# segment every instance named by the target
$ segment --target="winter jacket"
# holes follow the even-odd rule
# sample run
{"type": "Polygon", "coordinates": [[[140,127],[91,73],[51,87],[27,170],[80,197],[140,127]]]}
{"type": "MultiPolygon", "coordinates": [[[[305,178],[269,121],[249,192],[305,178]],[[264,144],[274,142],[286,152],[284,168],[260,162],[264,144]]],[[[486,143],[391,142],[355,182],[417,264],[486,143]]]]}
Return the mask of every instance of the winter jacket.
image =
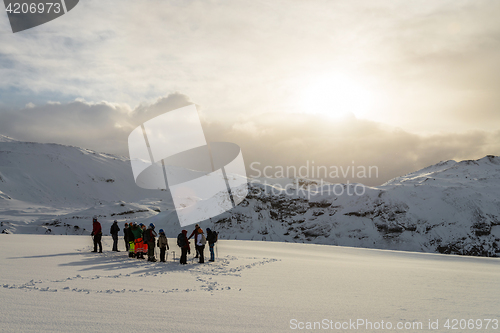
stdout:
{"type": "Polygon", "coordinates": [[[133,242],[135,239],[135,237],[132,230],[132,227],[128,227],[130,228],[126,228],[125,230],[127,238],[126,238],[128,242],[133,242]]]}
{"type": "Polygon", "coordinates": [[[127,241],[129,241],[128,237],[129,227],[127,226],[128,227],[124,227],[123,232],[124,236],[124,240],[127,241]]]}
{"type": "Polygon", "coordinates": [[[149,228],[144,232],[143,237],[143,238],[147,239],[147,242],[155,242],[155,238],[157,235],[153,228],[149,228]],[[146,236],[147,233],[147,238],[146,236]]]}
{"type": "Polygon", "coordinates": [[[143,234],[143,233],[142,229],[138,226],[134,227],[136,228],[132,227],[132,233],[134,237],[134,240],[140,238],[142,238],[143,234]]]}
{"type": "Polygon", "coordinates": [[[187,237],[187,230],[182,230],[182,234],[184,235],[185,245],[181,248],[184,248],[188,250],[189,251],[190,251],[190,247],[188,238],[187,237]]]}
{"type": "Polygon", "coordinates": [[[101,235],[102,233],[102,228],[100,223],[96,220],[93,223],[93,228],[92,235],[101,235]]]}
{"type": "Polygon", "coordinates": [[[213,231],[207,228],[207,234],[206,238],[209,244],[209,245],[213,245],[216,241],[217,243],[217,236],[216,232],[213,231]]]}
{"type": "Polygon", "coordinates": [[[196,235],[195,242],[196,246],[204,246],[206,244],[206,240],[204,234],[203,235],[203,231],[200,227],[198,230],[198,234],[196,235]]]}
{"type": "Polygon", "coordinates": [[[120,232],[120,229],[117,223],[118,222],[114,222],[111,227],[110,230],[110,234],[112,235],[116,235],[117,237],[119,230],[120,232]]]}
{"type": "Polygon", "coordinates": [[[161,248],[169,247],[168,245],[168,241],[166,236],[164,235],[166,234],[160,234],[159,238],[158,239],[157,246],[161,248]]]}
{"type": "Polygon", "coordinates": [[[195,228],[191,234],[188,238],[189,239],[190,239],[194,236],[197,235],[198,231],[199,228],[195,228]]]}

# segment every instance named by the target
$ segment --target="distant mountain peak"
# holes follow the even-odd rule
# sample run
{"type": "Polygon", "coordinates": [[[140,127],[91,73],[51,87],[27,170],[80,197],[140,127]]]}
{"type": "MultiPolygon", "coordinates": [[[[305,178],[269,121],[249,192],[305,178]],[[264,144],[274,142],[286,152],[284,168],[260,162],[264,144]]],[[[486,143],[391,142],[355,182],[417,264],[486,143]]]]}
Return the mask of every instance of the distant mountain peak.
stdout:
{"type": "Polygon", "coordinates": [[[19,141],[12,138],[8,136],[0,134],[0,142],[19,142],[19,141]]]}

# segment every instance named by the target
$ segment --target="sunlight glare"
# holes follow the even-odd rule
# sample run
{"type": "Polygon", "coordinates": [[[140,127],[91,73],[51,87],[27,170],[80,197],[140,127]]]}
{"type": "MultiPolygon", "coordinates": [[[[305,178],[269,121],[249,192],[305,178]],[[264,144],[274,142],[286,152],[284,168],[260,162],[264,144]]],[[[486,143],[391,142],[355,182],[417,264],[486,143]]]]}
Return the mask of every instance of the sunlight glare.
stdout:
{"type": "Polygon", "coordinates": [[[363,117],[369,110],[372,104],[372,99],[371,92],[366,89],[360,84],[347,76],[337,74],[333,75],[325,75],[311,79],[301,94],[301,111],[308,114],[319,114],[337,118],[345,117],[351,115],[358,117],[363,117]]]}

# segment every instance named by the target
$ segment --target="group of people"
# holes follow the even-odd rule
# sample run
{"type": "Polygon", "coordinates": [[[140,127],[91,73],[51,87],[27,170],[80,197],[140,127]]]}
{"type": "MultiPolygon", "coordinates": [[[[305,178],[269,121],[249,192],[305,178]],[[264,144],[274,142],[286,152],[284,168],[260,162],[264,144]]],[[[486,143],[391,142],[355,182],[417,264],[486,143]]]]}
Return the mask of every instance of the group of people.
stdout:
{"type": "Polygon", "coordinates": [[[144,224],[130,223],[131,224],[126,223],[124,230],[124,237],[126,249],[129,253],[129,257],[141,259],[145,259],[144,255],[147,254],[148,260],[153,262],[157,261],[154,252],[156,243],[156,239],[158,236],[158,245],[161,238],[164,245],[160,247],[163,256],[160,255],[160,261],[165,262],[165,252],[168,247],[168,243],[163,229],[159,229],[159,237],[155,230],[155,226],[152,222],[147,229],[144,224]]]}
{"type": "MultiPolygon", "coordinates": [[[[165,254],[169,249],[168,240],[163,229],[159,229],[159,234],[156,233],[154,224],[152,223],[146,228],[145,224],[132,222],[130,223],[125,223],[123,232],[126,250],[131,258],[144,259],[146,254],[149,262],[156,262],[155,253],[155,246],[158,246],[160,250],[160,262],[165,262],[165,254]]],[[[208,227],[206,237],[200,225],[196,224],[195,228],[189,237],[187,235],[187,230],[183,230],[177,237],[177,244],[181,249],[180,264],[187,264],[187,254],[190,253],[190,245],[189,240],[193,237],[196,253],[195,258],[199,258],[199,263],[204,263],[204,251],[206,243],[208,242],[210,253],[210,257],[209,261],[215,261],[214,247],[219,235],[208,227]]],[[[94,250],[91,252],[98,252],[102,253],[102,228],[95,215],[93,221],[93,229],[91,234],[94,242],[94,250]]],[[[119,252],[118,247],[118,233],[120,230],[116,219],[111,226],[110,231],[113,241],[112,251],[119,252]]]]}
{"type": "Polygon", "coordinates": [[[195,228],[189,237],[187,237],[187,230],[183,230],[177,237],[177,244],[181,249],[180,264],[187,264],[187,254],[190,253],[190,248],[189,239],[194,238],[194,242],[196,253],[195,258],[199,258],[199,263],[204,263],[204,249],[207,242],[209,243],[210,257],[209,261],[213,262],[215,259],[214,246],[218,239],[218,234],[214,231],[207,227],[207,235],[206,237],[201,227],[196,223],[195,228]]]}

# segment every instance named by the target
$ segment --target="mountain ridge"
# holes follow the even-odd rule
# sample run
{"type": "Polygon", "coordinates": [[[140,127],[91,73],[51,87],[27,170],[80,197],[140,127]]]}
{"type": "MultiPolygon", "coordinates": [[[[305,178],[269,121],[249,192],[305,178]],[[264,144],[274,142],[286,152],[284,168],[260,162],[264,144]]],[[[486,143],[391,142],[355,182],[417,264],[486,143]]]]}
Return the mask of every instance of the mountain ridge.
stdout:
{"type": "MultiPolygon", "coordinates": [[[[477,160],[443,161],[389,181],[380,186],[363,188],[363,195],[351,195],[359,184],[326,184],[312,188],[313,181],[281,180],[281,185],[270,185],[263,180],[249,179],[250,193],[240,205],[200,225],[221,231],[221,238],[296,242],[429,252],[491,256],[500,256],[500,200],[500,157],[489,155],[477,160]]],[[[116,218],[119,222],[134,221],[154,224],[165,229],[169,237],[175,237],[180,228],[168,191],[142,190],[134,182],[128,158],[75,147],[53,144],[25,143],[1,136],[0,141],[0,218],[3,233],[88,234],[91,216],[98,215],[105,229],[116,218]]]]}

